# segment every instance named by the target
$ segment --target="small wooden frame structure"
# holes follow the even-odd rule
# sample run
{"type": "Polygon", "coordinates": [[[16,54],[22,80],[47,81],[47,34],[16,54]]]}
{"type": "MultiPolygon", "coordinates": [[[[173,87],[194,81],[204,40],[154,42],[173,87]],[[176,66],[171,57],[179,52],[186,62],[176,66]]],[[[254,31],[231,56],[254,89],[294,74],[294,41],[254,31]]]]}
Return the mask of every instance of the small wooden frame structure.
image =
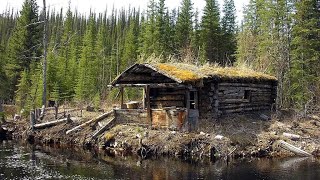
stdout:
{"type": "Polygon", "coordinates": [[[210,66],[201,66],[201,67],[179,63],[174,64],[164,63],[156,64],[136,64],[127,69],[114,80],[111,84],[112,87],[119,87],[121,95],[121,108],[116,110],[117,121],[133,122],[146,124],[150,124],[155,127],[162,126],[176,129],[180,129],[184,128],[190,130],[195,129],[200,121],[216,119],[221,116],[226,114],[244,112],[254,112],[260,110],[271,110],[276,98],[276,93],[277,81],[275,77],[249,70],[242,70],[235,68],[222,68],[210,66]],[[123,98],[123,89],[127,87],[143,87],[143,94],[142,107],[139,109],[126,109],[123,98]]]}

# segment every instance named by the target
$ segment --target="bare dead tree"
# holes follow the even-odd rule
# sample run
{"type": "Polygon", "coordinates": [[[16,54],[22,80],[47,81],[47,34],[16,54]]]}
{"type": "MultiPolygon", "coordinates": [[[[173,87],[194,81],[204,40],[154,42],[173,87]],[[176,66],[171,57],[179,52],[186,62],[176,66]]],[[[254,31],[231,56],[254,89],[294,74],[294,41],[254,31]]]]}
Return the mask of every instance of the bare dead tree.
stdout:
{"type": "Polygon", "coordinates": [[[43,13],[44,23],[43,40],[43,49],[44,47],[43,54],[43,92],[42,101],[42,105],[46,107],[46,87],[47,85],[46,80],[47,62],[47,30],[47,25],[46,8],[46,2],[47,1],[43,0],[43,13]]]}

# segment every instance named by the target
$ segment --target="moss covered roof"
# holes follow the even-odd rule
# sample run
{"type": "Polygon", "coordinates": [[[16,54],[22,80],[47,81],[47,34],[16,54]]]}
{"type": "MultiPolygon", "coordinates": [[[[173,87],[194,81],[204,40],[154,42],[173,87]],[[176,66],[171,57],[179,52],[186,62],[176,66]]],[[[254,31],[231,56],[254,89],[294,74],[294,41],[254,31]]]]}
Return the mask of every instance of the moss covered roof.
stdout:
{"type": "Polygon", "coordinates": [[[205,78],[210,78],[231,79],[238,79],[263,80],[267,80],[276,81],[277,79],[273,76],[246,68],[228,67],[219,67],[210,65],[198,66],[188,64],[180,63],[158,63],[154,64],[148,64],[161,73],[169,76],[175,79],[179,79],[183,82],[190,82],[199,80],[205,78]]]}

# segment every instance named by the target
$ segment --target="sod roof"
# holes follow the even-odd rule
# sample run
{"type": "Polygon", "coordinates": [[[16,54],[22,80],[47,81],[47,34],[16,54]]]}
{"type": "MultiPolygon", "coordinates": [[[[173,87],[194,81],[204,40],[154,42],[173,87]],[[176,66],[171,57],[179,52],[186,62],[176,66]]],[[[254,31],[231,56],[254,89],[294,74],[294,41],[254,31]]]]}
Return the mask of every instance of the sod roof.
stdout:
{"type": "Polygon", "coordinates": [[[155,67],[158,71],[173,77],[176,79],[180,79],[183,82],[195,81],[206,78],[230,79],[241,79],[262,80],[266,80],[277,81],[276,77],[263,73],[251,70],[247,68],[227,67],[219,67],[210,65],[198,66],[188,64],[178,63],[157,63],[150,66],[155,67]]]}
{"type": "MultiPolygon", "coordinates": [[[[132,81],[132,83],[137,82],[136,78],[134,78],[135,74],[140,72],[149,73],[155,72],[174,81],[179,83],[188,82],[196,82],[202,79],[210,78],[217,79],[235,80],[237,81],[242,80],[265,81],[277,81],[277,79],[273,76],[259,72],[254,71],[246,68],[228,67],[220,67],[211,65],[207,65],[199,66],[189,64],[181,63],[147,63],[143,64],[136,64],[132,66],[125,71],[116,78],[111,84],[117,84],[125,81],[127,83],[132,81]]],[[[140,84],[144,80],[140,78],[140,84]]]]}

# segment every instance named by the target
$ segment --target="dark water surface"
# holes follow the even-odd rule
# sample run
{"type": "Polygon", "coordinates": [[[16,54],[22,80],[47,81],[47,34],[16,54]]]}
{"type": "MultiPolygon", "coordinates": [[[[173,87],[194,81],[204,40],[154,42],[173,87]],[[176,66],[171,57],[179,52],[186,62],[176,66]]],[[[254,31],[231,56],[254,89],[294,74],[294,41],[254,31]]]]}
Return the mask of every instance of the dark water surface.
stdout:
{"type": "Polygon", "coordinates": [[[24,145],[10,141],[0,141],[0,179],[96,179],[153,179],[155,180],[166,179],[242,179],[301,179],[320,180],[320,160],[309,158],[262,159],[253,159],[235,160],[227,164],[225,161],[219,161],[214,163],[209,161],[198,162],[194,162],[164,158],[154,159],[142,160],[137,157],[120,157],[114,158],[106,155],[94,153],[78,149],[67,149],[44,147],[37,147],[28,145],[24,145]]]}

